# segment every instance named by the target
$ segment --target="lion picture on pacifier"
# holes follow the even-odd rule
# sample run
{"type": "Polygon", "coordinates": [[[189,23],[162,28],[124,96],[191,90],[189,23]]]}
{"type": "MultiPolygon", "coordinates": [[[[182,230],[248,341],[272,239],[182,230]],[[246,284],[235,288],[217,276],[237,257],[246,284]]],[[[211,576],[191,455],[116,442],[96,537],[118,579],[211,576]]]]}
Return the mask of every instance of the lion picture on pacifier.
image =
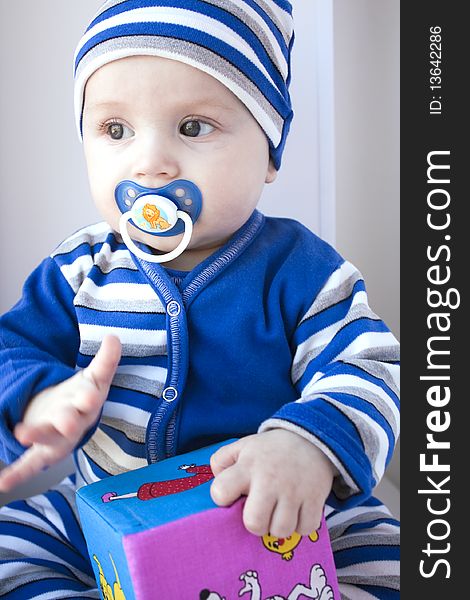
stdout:
{"type": "Polygon", "coordinates": [[[142,210],[142,215],[146,221],[150,224],[151,228],[154,229],[160,228],[161,230],[168,229],[171,225],[161,216],[160,211],[154,204],[146,203],[142,210]]]}

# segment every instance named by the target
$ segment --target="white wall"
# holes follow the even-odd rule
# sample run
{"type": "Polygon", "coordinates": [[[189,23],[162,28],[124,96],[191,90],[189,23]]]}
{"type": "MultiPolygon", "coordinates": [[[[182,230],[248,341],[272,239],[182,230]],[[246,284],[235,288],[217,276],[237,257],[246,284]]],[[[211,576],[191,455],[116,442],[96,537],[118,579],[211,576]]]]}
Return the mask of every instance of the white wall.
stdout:
{"type": "Polygon", "coordinates": [[[0,179],[2,183],[0,234],[0,312],[6,310],[18,299],[25,276],[65,237],[83,225],[99,219],[89,199],[81,148],[74,130],[72,96],[72,68],[75,45],[88,19],[99,3],[95,0],[81,0],[77,2],[58,0],[0,0],[0,131],[0,179]]]}
{"type": "Polygon", "coordinates": [[[335,99],[336,103],[336,242],[339,249],[362,270],[367,284],[371,302],[395,334],[399,335],[399,94],[400,87],[399,74],[399,0],[334,0],[335,99]]]}
{"type": "MultiPolygon", "coordinates": [[[[382,317],[398,338],[400,333],[399,297],[400,291],[399,264],[399,94],[400,87],[399,72],[400,49],[399,44],[399,0],[334,0],[335,125],[336,169],[336,244],[339,250],[362,271],[365,279],[372,309],[382,317]]],[[[399,486],[399,447],[387,473],[395,484],[399,486]]]]}

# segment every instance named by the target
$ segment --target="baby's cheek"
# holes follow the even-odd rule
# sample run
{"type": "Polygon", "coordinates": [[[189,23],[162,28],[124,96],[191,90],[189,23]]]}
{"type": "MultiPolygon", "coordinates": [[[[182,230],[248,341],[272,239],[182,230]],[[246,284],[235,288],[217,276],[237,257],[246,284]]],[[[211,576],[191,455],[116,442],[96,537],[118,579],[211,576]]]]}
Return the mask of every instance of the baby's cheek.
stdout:
{"type": "Polygon", "coordinates": [[[102,218],[115,230],[119,230],[119,222],[121,214],[119,208],[118,208],[113,195],[109,196],[109,193],[104,193],[102,194],[98,194],[94,197],[95,201],[95,205],[102,218]]]}

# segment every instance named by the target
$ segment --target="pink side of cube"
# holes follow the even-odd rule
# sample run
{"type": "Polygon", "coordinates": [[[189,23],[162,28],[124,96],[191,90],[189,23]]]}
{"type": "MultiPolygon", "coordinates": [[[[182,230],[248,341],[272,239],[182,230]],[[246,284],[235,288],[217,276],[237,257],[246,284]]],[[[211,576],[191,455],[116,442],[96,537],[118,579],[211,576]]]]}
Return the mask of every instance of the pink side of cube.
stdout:
{"type": "Polygon", "coordinates": [[[201,595],[204,589],[212,593],[210,599],[234,600],[241,597],[247,600],[266,599],[276,596],[284,598],[320,598],[324,600],[340,599],[335,568],[326,523],[322,522],[318,540],[314,542],[307,536],[303,537],[292,551],[292,558],[287,560],[279,553],[268,550],[263,544],[262,539],[249,533],[242,524],[243,499],[228,508],[216,508],[151,529],[126,536],[123,542],[136,599],[162,598],[166,600],[197,599],[207,596],[207,591],[201,595]]]}

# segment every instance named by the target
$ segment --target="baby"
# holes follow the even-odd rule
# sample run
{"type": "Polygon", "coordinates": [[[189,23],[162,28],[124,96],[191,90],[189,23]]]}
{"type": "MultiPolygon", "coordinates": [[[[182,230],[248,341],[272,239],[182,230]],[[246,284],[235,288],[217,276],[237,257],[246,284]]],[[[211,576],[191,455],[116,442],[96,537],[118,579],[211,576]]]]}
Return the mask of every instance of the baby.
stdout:
{"type": "Polygon", "coordinates": [[[77,47],[75,84],[77,124],[84,148],[92,197],[105,222],[84,228],[65,240],[28,278],[21,301],[0,319],[1,458],[11,464],[0,475],[0,491],[6,491],[74,452],[76,475],[46,494],[2,508],[0,518],[0,591],[28,590],[29,597],[99,597],[75,513],[74,494],[76,487],[224,439],[241,438],[212,455],[212,498],[223,507],[247,495],[243,518],[247,529],[257,535],[308,535],[319,525],[323,509],[327,515],[341,590],[345,598],[398,597],[398,525],[371,493],[391,457],[398,432],[398,346],[394,337],[369,307],[361,275],[333,249],[294,220],[266,218],[256,209],[264,185],[276,179],[292,115],[288,86],[293,27],[290,3],[285,0],[222,0],[164,1],[109,0],[102,6],[77,47]],[[146,217],[149,204],[164,226],[146,217]]]}

